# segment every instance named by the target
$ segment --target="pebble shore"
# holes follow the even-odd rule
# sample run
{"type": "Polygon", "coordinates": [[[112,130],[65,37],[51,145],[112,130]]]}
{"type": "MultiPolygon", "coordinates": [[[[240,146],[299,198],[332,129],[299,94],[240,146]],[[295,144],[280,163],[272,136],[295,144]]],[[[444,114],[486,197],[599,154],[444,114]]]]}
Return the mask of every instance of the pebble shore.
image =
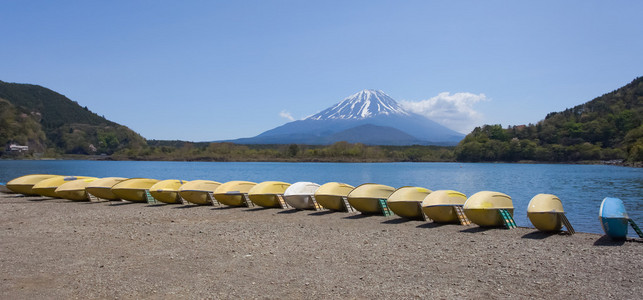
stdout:
{"type": "Polygon", "coordinates": [[[408,221],[395,216],[366,216],[356,213],[183,205],[153,205],[125,202],[83,202],[0,193],[0,299],[172,298],[313,299],[439,298],[492,299],[508,298],[638,299],[643,291],[643,243],[638,239],[616,242],[602,235],[583,233],[573,235],[541,233],[532,228],[502,229],[487,229],[474,226],[442,225],[421,221],[408,221]]]}

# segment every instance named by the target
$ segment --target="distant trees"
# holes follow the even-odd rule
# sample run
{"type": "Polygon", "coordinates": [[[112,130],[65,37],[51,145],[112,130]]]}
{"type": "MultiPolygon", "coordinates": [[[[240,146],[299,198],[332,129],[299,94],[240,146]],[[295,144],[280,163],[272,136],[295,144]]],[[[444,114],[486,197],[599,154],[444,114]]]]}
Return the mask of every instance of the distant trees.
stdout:
{"type": "Polygon", "coordinates": [[[456,160],[461,161],[513,161],[526,160],[551,162],[624,159],[631,162],[643,162],[643,78],[637,78],[631,83],[620,89],[604,95],[584,104],[559,112],[548,114],[543,121],[525,126],[511,126],[503,129],[501,125],[486,125],[476,128],[459,143],[455,150],[456,160]]]}
{"type": "Polygon", "coordinates": [[[371,146],[358,143],[339,142],[329,145],[300,145],[296,144],[284,145],[242,145],[230,143],[197,143],[177,141],[153,141],[148,141],[148,145],[135,150],[131,149],[121,149],[112,156],[116,159],[156,160],[226,161],[308,161],[331,162],[383,162],[406,161],[454,161],[453,147],[423,146],[371,146]]]}

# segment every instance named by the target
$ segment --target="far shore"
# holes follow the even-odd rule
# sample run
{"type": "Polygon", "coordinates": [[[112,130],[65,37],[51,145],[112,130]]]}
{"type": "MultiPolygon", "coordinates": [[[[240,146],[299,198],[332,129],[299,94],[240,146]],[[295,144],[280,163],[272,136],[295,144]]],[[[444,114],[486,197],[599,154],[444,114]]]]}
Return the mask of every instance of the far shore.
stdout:
{"type": "Polygon", "coordinates": [[[397,160],[381,160],[359,159],[302,159],[290,158],[263,160],[258,159],[236,160],[193,159],[161,159],[157,158],[143,159],[131,159],[119,157],[118,158],[108,155],[64,155],[60,157],[43,157],[39,158],[19,157],[4,157],[0,159],[5,160],[77,160],[110,161],[179,161],[202,162],[274,162],[295,163],[299,162],[308,163],[312,162],[319,163],[393,163],[397,162],[440,163],[485,163],[530,164],[561,164],[584,165],[609,165],[626,167],[643,168],[643,162],[629,162],[621,160],[600,161],[602,160],[585,161],[552,162],[524,160],[510,162],[510,161],[467,162],[450,160],[446,161],[419,161],[397,160]]]}

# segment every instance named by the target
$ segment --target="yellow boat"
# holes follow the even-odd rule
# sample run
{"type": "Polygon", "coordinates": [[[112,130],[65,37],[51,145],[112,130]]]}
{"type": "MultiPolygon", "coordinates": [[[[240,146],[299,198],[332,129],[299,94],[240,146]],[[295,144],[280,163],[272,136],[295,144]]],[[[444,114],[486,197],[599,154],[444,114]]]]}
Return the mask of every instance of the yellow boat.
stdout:
{"type": "Polygon", "coordinates": [[[195,180],[186,183],[181,186],[178,190],[180,196],[187,201],[199,205],[206,205],[211,204],[211,200],[209,197],[209,193],[213,193],[222,183],[208,180],[195,180]]]}
{"type": "Polygon", "coordinates": [[[423,215],[422,206],[421,204],[427,195],[431,194],[431,190],[425,188],[419,187],[405,186],[407,187],[401,187],[394,191],[387,199],[387,203],[391,211],[392,211],[397,215],[403,218],[412,219],[424,219],[423,215]]]}
{"type": "Polygon", "coordinates": [[[61,198],[63,198],[74,201],[89,201],[88,195],[86,191],[86,186],[99,178],[91,177],[88,178],[79,179],[72,181],[70,181],[60,185],[55,191],[56,195],[61,198]]]}
{"type": "Polygon", "coordinates": [[[386,199],[395,191],[395,187],[372,183],[366,183],[357,187],[349,193],[348,200],[351,206],[362,213],[369,214],[381,214],[382,212],[380,205],[380,199],[386,199]]]}
{"type": "Polygon", "coordinates": [[[562,228],[562,215],[564,212],[561,200],[557,196],[549,194],[538,194],[532,198],[528,205],[527,216],[536,229],[543,231],[560,231],[562,228]]]}
{"type": "Polygon", "coordinates": [[[503,226],[504,222],[498,210],[503,209],[507,210],[513,217],[513,210],[514,210],[511,197],[505,194],[499,192],[485,191],[481,191],[468,198],[463,207],[465,214],[471,222],[484,227],[499,226],[503,226]]]}
{"type": "Polygon", "coordinates": [[[6,187],[13,192],[25,195],[40,195],[32,190],[32,187],[37,183],[43,180],[59,176],[61,175],[41,174],[32,174],[30,175],[26,175],[13,179],[6,184],[6,187]]]}
{"type": "Polygon", "coordinates": [[[163,180],[156,183],[149,188],[150,194],[157,200],[169,204],[182,204],[181,198],[180,198],[178,190],[183,184],[187,182],[182,180],[168,179],[170,180],[163,180]]]}
{"type": "Polygon", "coordinates": [[[230,206],[246,206],[245,202],[243,198],[247,196],[248,192],[258,183],[246,181],[230,181],[220,185],[214,192],[214,196],[217,201],[222,204],[230,206]]]}
{"type": "Polygon", "coordinates": [[[251,188],[248,192],[248,196],[251,201],[255,204],[264,207],[274,207],[281,208],[278,197],[282,196],[286,190],[291,184],[283,182],[275,181],[266,181],[258,184],[251,188]]]}
{"type": "Polygon", "coordinates": [[[427,217],[438,223],[460,223],[459,219],[455,210],[455,206],[463,206],[467,199],[466,194],[451,190],[440,190],[434,191],[431,194],[427,195],[422,204],[422,208],[427,217]]]}
{"type": "Polygon", "coordinates": [[[32,187],[32,191],[42,196],[57,198],[59,198],[55,191],[59,186],[67,182],[73,181],[79,179],[90,178],[86,176],[57,176],[51,178],[45,179],[37,183],[32,187]]]}
{"type": "Polygon", "coordinates": [[[355,187],[344,183],[334,182],[330,182],[320,186],[315,193],[314,196],[318,204],[322,206],[327,209],[335,211],[347,211],[347,207],[344,207],[343,198],[347,197],[348,195],[355,187]]]}
{"type": "Polygon", "coordinates": [[[111,190],[118,198],[129,201],[134,202],[147,202],[147,197],[144,190],[149,190],[153,185],[160,181],[156,179],[142,178],[131,178],[133,179],[128,179],[114,185],[111,190]]]}
{"type": "Polygon", "coordinates": [[[110,190],[114,185],[123,181],[128,179],[127,178],[117,177],[108,177],[104,178],[98,179],[89,183],[85,189],[90,194],[98,198],[108,200],[119,200],[118,196],[117,196],[110,190]]]}

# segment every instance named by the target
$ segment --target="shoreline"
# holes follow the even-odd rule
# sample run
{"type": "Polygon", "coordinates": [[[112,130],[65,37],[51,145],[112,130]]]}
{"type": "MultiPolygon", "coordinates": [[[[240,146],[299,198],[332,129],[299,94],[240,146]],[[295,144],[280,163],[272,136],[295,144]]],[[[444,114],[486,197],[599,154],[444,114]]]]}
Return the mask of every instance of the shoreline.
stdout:
{"type": "Polygon", "coordinates": [[[325,211],[306,211],[254,208],[218,208],[210,206],[154,205],[124,202],[79,202],[39,197],[27,197],[0,193],[0,265],[4,271],[0,283],[1,298],[301,298],[402,298],[419,297],[446,298],[564,297],[581,298],[632,298],[643,292],[640,270],[643,266],[643,243],[634,239],[618,242],[597,234],[544,234],[530,228],[504,229],[486,229],[475,226],[441,225],[392,217],[375,216],[325,211]]]}
{"type": "Polygon", "coordinates": [[[447,163],[496,164],[542,164],[565,165],[604,165],[637,168],[643,168],[643,162],[628,163],[623,161],[619,162],[611,161],[580,161],[558,162],[524,161],[507,162],[505,161],[465,162],[461,161],[420,161],[386,160],[331,160],[319,159],[299,160],[295,159],[267,160],[235,160],[187,159],[167,159],[163,160],[153,159],[115,159],[110,156],[81,156],[76,155],[58,158],[25,158],[21,159],[11,158],[0,158],[0,160],[22,160],[26,161],[37,160],[45,161],[66,160],[104,161],[143,161],[166,162],[265,162],[288,163],[447,163]]]}

